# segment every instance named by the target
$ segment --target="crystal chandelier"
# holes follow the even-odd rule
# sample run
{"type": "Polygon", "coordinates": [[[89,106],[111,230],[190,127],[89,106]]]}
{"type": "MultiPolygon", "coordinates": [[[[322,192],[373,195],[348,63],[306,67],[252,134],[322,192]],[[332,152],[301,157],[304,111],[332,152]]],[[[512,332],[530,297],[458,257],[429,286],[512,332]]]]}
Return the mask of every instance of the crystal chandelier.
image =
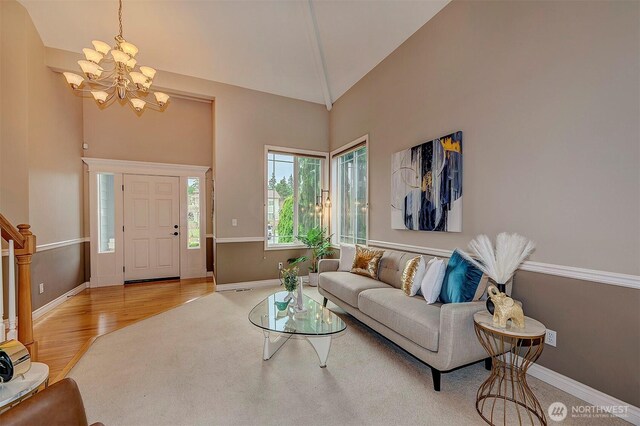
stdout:
{"type": "Polygon", "coordinates": [[[152,67],[142,66],[136,69],[137,62],[135,57],[138,52],[138,48],[123,38],[122,14],[122,0],[119,0],[118,18],[119,22],[119,33],[115,38],[116,43],[113,48],[103,41],[93,40],[92,43],[95,49],[86,48],[82,49],[86,59],[77,61],[87,80],[81,76],[70,72],[63,73],[68,83],[73,90],[85,93],[90,93],[99,105],[106,106],[113,100],[117,98],[123,103],[128,100],[136,112],[141,112],[147,104],[153,109],[163,111],[169,98],[167,94],[160,92],[153,92],[149,90],[156,72],[152,67]],[[145,100],[138,95],[153,93],[156,102],[145,100]]]}

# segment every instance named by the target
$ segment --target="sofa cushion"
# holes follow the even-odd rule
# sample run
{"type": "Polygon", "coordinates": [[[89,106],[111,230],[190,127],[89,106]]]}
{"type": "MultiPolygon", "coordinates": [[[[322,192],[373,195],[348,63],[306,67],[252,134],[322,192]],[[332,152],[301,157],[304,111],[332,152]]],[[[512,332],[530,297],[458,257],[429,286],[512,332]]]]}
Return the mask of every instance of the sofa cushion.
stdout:
{"type": "Polygon", "coordinates": [[[378,269],[381,258],[384,252],[383,250],[377,250],[365,247],[360,245],[356,245],[355,256],[352,267],[350,271],[352,273],[361,275],[378,280],[378,269]]]}
{"type": "Polygon", "coordinates": [[[378,278],[379,280],[396,288],[402,288],[402,276],[406,263],[410,260],[416,257],[416,255],[404,252],[394,251],[385,251],[380,261],[379,267],[378,278]]]}
{"type": "Polygon", "coordinates": [[[444,303],[456,303],[471,302],[474,298],[483,274],[480,270],[462,256],[456,248],[449,260],[443,282],[440,295],[440,300],[444,303]]]}
{"type": "Polygon", "coordinates": [[[338,272],[326,272],[319,275],[319,286],[323,289],[339,298],[341,300],[358,309],[358,297],[359,293],[365,290],[376,288],[380,289],[387,288],[391,288],[388,285],[373,279],[363,276],[346,272],[336,271],[338,272]]]}
{"type": "Polygon", "coordinates": [[[430,305],[421,297],[407,297],[401,290],[388,288],[384,289],[373,289],[362,291],[358,297],[358,307],[360,311],[406,338],[430,351],[438,351],[438,345],[440,321],[440,305],[430,305]]]}

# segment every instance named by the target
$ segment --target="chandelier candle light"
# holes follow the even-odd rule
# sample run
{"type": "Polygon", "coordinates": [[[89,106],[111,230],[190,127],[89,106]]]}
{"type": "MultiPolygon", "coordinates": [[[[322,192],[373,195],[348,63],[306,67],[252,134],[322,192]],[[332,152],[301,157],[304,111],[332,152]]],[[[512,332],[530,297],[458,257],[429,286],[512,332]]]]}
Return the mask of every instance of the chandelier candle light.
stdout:
{"type": "Polygon", "coordinates": [[[77,61],[86,78],[76,74],[68,72],[63,73],[68,83],[73,90],[85,93],[90,93],[99,105],[106,106],[116,97],[123,102],[127,99],[136,112],[141,112],[148,105],[160,111],[164,110],[169,99],[167,94],[160,92],[153,92],[149,90],[156,72],[152,67],[142,66],[136,69],[137,62],[135,57],[138,52],[138,48],[123,38],[122,13],[122,0],[119,0],[119,9],[118,13],[119,25],[119,33],[115,38],[116,43],[114,47],[102,41],[96,40],[92,41],[94,49],[84,48],[83,52],[86,59],[77,61]],[[153,93],[156,102],[151,101],[140,98],[139,94],[153,93]]]}

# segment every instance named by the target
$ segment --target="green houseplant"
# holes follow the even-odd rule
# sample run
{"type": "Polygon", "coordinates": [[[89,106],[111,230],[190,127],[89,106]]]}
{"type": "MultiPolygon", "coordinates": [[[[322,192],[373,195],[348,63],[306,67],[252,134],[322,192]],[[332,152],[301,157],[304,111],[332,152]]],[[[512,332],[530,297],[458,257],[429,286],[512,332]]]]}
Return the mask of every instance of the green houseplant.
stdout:
{"type": "MultiPolygon", "coordinates": [[[[311,264],[309,267],[309,285],[313,286],[317,286],[318,280],[318,262],[322,259],[333,254],[333,250],[331,244],[331,235],[326,235],[325,230],[320,227],[313,227],[308,230],[306,234],[297,236],[298,240],[305,244],[307,248],[311,250],[311,264]]],[[[290,259],[288,261],[290,265],[295,265],[310,259],[306,256],[301,256],[301,257],[290,259]]]]}
{"type": "Polygon", "coordinates": [[[284,301],[295,300],[295,296],[294,293],[297,288],[298,284],[298,266],[291,266],[283,270],[282,271],[282,282],[288,294],[284,301]]]}

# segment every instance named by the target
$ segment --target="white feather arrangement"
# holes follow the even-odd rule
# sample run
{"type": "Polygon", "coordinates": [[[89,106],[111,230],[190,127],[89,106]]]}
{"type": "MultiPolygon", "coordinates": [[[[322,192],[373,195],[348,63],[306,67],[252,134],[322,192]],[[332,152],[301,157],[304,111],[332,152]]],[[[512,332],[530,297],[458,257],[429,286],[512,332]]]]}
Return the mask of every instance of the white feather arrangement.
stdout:
{"type": "Polygon", "coordinates": [[[530,240],[516,233],[510,234],[505,232],[497,235],[495,250],[489,237],[485,235],[479,235],[469,243],[469,248],[474,256],[480,260],[478,261],[468,256],[464,256],[484,273],[497,283],[504,284],[512,277],[518,267],[535,249],[535,244],[530,240]]]}

